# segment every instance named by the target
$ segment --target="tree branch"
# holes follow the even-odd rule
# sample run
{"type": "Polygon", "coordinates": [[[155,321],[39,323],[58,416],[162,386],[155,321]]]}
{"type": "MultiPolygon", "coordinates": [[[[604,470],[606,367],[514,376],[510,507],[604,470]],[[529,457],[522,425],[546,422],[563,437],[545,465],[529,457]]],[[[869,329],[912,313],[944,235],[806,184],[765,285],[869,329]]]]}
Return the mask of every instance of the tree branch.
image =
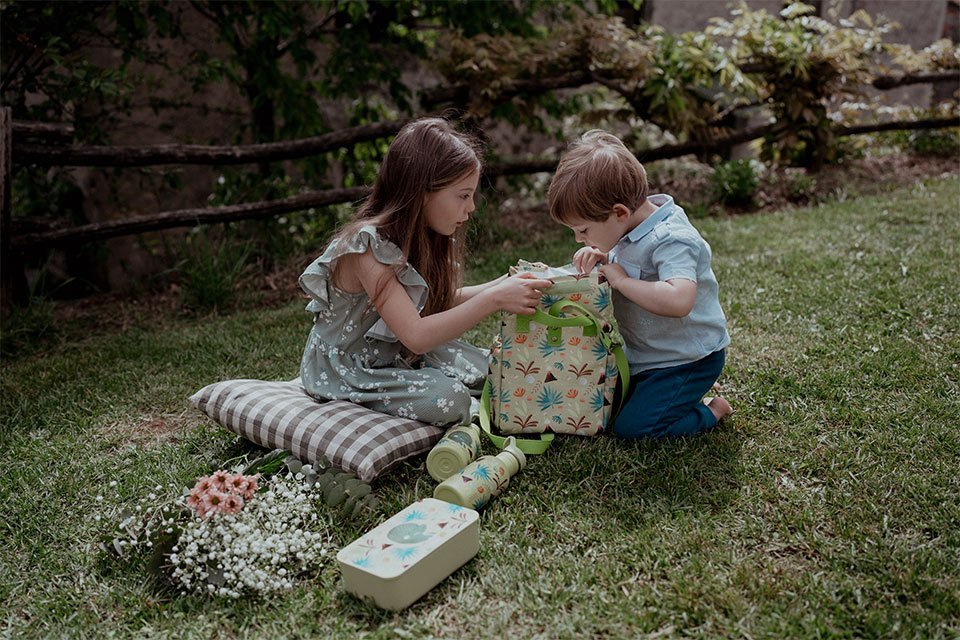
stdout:
{"type": "Polygon", "coordinates": [[[929,83],[952,80],[960,80],[960,69],[954,69],[937,72],[886,76],[876,77],[871,84],[878,89],[885,90],[908,85],[924,83],[929,83]]]}
{"type": "Polygon", "coordinates": [[[232,165],[303,158],[361,142],[395,135],[410,119],[364,125],[298,140],[238,146],[218,146],[167,144],[144,146],[85,146],[75,145],[58,147],[33,144],[17,145],[14,161],[18,164],[34,164],[44,166],[95,166],[128,167],[170,164],[232,165]]]}
{"type": "Polygon", "coordinates": [[[75,133],[73,125],[64,123],[29,122],[15,121],[12,124],[12,129],[13,139],[15,143],[20,143],[28,139],[52,140],[61,143],[71,141],[75,133]]]}
{"type": "Polygon", "coordinates": [[[838,136],[845,136],[876,132],[896,130],[919,130],[960,127],[960,117],[939,119],[930,119],[911,121],[899,121],[850,126],[838,126],[833,129],[834,134],[838,136]]]}
{"type": "Polygon", "coordinates": [[[369,193],[369,187],[358,187],[310,192],[287,198],[277,200],[211,208],[177,210],[157,214],[89,224],[71,228],[45,232],[25,234],[11,238],[11,250],[20,253],[41,249],[66,247],[115,237],[173,228],[194,227],[202,224],[223,223],[243,220],[267,218],[281,214],[340,203],[358,201],[369,193]]]}
{"type": "MultiPolygon", "coordinates": [[[[165,229],[270,217],[284,213],[340,203],[357,201],[369,193],[369,187],[358,187],[304,193],[293,197],[271,201],[202,209],[187,209],[106,222],[96,223],[68,229],[24,234],[10,238],[10,251],[23,253],[40,249],[70,246],[115,237],[165,229]]],[[[773,123],[707,142],[693,142],[671,145],[635,152],[636,157],[646,163],[690,154],[720,150],[730,146],[769,135],[780,135],[787,127],[773,123]]],[[[555,171],[559,157],[546,158],[518,159],[488,164],[484,171],[485,177],[493,177],[555,171]]],[[[839,126],[834,128],[834,134],[841,136],[888,130],[907,129],[927,129],[960,126],[960,118],[947,118],[916,121],[894,122],[848,127],[839,126]]]]}
{"type": "MultiPolygon", "coordinates": [[[[635,151],[634,155],[642,162],[648,163],[658,160],[673,158],[696,153],[720,150],[730,146],[762,137],[769,134],[778,134],[785,128],[781,125],[771,124],[750,129],[708,142],[692,142],[663,146],[651,149],[635,151]]],[[[560,157],[514,159],[485,165],[483,174],[487,177],[494,177],[506,175],[522,175],[532,173],[555,171],[560,157]]]]}

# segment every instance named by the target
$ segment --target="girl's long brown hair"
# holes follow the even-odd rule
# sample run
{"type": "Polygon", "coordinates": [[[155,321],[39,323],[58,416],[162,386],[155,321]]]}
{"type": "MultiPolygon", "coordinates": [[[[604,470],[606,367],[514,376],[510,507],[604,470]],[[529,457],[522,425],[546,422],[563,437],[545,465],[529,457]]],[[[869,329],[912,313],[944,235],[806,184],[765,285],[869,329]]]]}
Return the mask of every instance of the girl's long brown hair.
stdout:
{"type": "MultiPolygon", "coordinates": [[[[353,220],[336,233],[335,240],[348,241],[362,226],[372,225],[378,229],[379,235],[397,245],[429,286],[429,293],[423,316],[452,308],[455,295],[463,280],[464,250],[464,227],[452,236],[444,236],[435,232],[426,225],[423,212],[426,193],[441,190],[482,167],[478,143],[470,136],[456,130],[450,122],[441,118],[423,118],[405,125],[396,136],[381,164],[370,195],[361,203],[353,220]]],[[[334,281],[337,275],[338,263],[334,270],[334,281]]]]}

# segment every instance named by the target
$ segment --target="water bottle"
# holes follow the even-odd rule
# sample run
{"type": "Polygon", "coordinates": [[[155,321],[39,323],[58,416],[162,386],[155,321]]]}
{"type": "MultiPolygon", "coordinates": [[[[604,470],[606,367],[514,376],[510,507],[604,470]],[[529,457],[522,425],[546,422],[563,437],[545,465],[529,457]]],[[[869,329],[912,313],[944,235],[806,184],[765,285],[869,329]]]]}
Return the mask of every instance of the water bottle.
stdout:
{"type": "Polygon", "coordinates": [[[454,427],[448,430],[427,456],[426,464],[428,472],[436,481],[441,482],[465,467],[476,458],[480,448],[481,434],[478,426],[473,423],[454,427]]]}
{"type": "Polygon", "coordinates": [[[515,445],[515,438],[508,437],[501,453],[494,456],[482,456],[439,484],[434,491],[434,497],[444,501],[477,510],[481,508],[493,497],[499,494],[508,484],[511,477],[526,466],[526,458],[522,451],[515,445]]]}

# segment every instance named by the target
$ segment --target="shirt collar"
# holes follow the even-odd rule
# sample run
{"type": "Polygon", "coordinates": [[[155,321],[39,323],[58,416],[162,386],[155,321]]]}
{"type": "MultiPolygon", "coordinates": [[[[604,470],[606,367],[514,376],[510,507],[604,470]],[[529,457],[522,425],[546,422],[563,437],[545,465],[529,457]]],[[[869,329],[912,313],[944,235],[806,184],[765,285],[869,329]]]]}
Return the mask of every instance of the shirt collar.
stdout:
{"type": "Polygon", "coordinates": [[[648,201],[658,207],[651,215],[621,239],[621,243],[626,241],[635,242],[639,240],[649,233],[655,226],[670,216],[674,208],[674,201],[671,195],[660,194],[656,194],[648,197],[648,201]]]}

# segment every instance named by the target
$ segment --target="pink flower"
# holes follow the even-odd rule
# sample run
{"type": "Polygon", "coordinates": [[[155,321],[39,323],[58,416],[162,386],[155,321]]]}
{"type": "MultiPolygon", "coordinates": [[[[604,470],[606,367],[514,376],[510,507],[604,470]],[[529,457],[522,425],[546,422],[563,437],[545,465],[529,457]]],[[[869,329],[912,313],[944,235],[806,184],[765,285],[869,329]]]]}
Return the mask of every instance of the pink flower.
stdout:
{"type": "Polygon", "coordinates": [[[225,514],[233,514],[238,512],[244,507],[244,500],[237,495],[229,494],[222,503],[220,513],[225,514]]]}
{"type": "Polygon", "coordinates": [[[208,491],[213,487],[212,482],[210,476],[205,476],[198,478],[194,486],[194,490],[204,493],[208,491]]]}
{"type": "Polygon", "coordinates": [[[228,496],[228,495],[216,490],[212,490],[202,495],[202,508],[204,512],[201,517],[205,517],[207,514],[212,515],[220,512],[228,496]]]}
{"type": "Polygon", "coordinates": [[[246,476],[246,484],[240,495],[246,500],[250,500],[255,495],[258,488],[258,474],[253,476],[246,476]]]}
{"type": "Polygon", "coordinates": [[[229,473],[223,470],[216,470],[211,477],[211,481],[215,488],[220,491],[224,491],[227,490],[227,486],[228,480],[232,477],[229,473]]]}
{"type": "Polygon", "coordinates": [[[186,499],[186,504],[195,511],[199,512],[202,504],[202,498],[205,492],[200,490],[196,485],[189,493],[186,499]]]}
{"type": "Polygon", "coordinates": [[[231,494],[241,495],[246,491],[249,480],[248,477],[239,473],[228,477],[227,487],[231,494]]]}

